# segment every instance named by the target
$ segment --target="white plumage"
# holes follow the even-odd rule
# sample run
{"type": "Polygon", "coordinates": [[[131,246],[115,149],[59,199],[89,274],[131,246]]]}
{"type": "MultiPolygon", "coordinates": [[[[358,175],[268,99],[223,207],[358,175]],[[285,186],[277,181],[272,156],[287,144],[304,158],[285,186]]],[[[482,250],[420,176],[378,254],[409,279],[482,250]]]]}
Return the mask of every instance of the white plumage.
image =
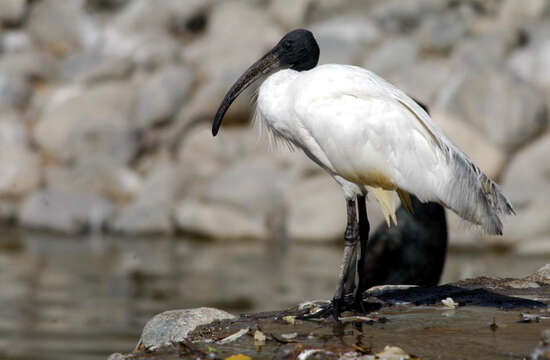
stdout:
{"type": "Polygon", "coordinates": [[[277,135],[291,142],[330,174],[343,188],[346,198],[351,199],[370,190],[378,200],[385,215],[394,219],[395,205],[393,191],[397,191],[404,203],[408,201],[407,193],[415,194],[420,200],[438,202],[451,209],[463,218],[480,225],[490,234],[501,234],[502,225],[498,215],[502,213],[514,213],[511,205],[492,181],[446,136],[440,128],[418,104],[404,93],[373,73],[359,67],[344,65],[322,65],[306,71],[282,70],[269,76],[259,88],[256,117],[277,135]]]}

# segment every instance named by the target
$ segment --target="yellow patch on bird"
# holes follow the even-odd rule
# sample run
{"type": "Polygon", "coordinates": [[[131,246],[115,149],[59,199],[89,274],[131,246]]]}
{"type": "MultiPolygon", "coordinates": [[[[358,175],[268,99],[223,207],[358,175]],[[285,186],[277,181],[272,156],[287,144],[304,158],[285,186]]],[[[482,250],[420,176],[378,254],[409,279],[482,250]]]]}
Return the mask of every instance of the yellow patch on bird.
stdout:
{"type": "Polygon", "coordinates": [[[368,191],[373,194],[379,203],[382,212],[385,218],[388,227],[392,226],[391,225],[391,220],[397,226],[396,211],[396,206],[394,192],[393,190],[386,190],[376,187],[369,187],[368,191]]]}

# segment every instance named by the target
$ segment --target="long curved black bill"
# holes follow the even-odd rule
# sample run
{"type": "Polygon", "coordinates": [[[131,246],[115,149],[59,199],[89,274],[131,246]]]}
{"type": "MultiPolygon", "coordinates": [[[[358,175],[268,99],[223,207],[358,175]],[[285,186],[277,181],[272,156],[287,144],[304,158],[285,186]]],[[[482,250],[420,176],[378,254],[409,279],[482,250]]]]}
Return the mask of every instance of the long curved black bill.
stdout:
{"type": "Polygon", "coordinates": [[[247,69],[234,84],[226,94],[214,118],[212,129],[213,136],[216,136],[218,132],[225,114],[228,109],[233,102],[247,87],[261,76],[279,68],[280,65],[277,53],[277,48],[275,48],[269,52],[247,69]]]}

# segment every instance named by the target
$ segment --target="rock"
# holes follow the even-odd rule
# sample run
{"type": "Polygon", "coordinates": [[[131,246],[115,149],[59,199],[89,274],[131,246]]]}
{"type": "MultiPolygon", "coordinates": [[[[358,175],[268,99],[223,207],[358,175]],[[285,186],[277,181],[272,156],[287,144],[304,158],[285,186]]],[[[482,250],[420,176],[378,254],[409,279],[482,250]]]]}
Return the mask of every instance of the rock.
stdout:
{"type": "MultiPolygon", "coordinates": [[[[195,41],[184,49],[181,55],[184,61],[197,67],[199,77],[203,78],[204,82],[195,95],[190,106],[186,110],[193,119],[210,119],[215,113],[220,101],[233,83],[249,66],[277,43],[283,35],[283,31],[276,25],[266,12],[255,6],[250,6],[240,2],[223,2],[213,8],[205,35],[195,41]]],[[[240,121],[249,119],[250,103],[245,93],[239,101],[235,102],[225,118],[224,124],[228,124],[235,120],[240,121]]],[[[247,94],[253,94],[252,87],[247,94]]]]}
{"type": "Polygon", "coordinates": [[[525,278],[526,280],[530,281],[541,282],[546,284],[550,284],[550,262],[539,269],[533,274],[532,274],[525,278]]]}
{"type": "Polygon", "coordinates": [[[409,95],[425,103],[432,104],[435,100],[441,89],[446,83],[452,75],[450,66],[447,61],[435,60],[425,60],[402,67],[388,74],[387,80],[404,91],[409,95]]]}
{"type": "Polygon", "coordinates": [[[8,148],[1,146],[0,151],[0,195],[17,196],[23,195],[39,186],[41,175],[40,173],[41,169],[40,158],[37,154],[23,147],[8,148]]]}
{"type": "Polygon", "coordinates": [[[516,41],[516,34],[509,29],[503,29],[500,31],[464,39],[456,45],[451,55],[452,60],[456,66],[455,71],[475,74],[479,72],[493,71],[501,67],[507,57],[507,54],[514,41],[516,41]]]}
{"type": "Polygon", "coordinates": [[[286,28],[295,28],[304,23],[307,12],[308,9],[313,2],[312,0],[278,0],[280,1],[271,2],[269,6],[269,10],[273,15],[280,23],[284,24],[286,28]]]}
{"type": "Polygon", "coordinates": [[[514,26],[519,27],[526,23],[534,21],[544,16],[549,7],[547,1],[543,0],[530,0],[519,2],[512,0],[505,0],[501,7],[498,16],[501,23],[505,26],[514,26]]]}
{"type": "Polygon", "coordinates": [[[508,61],[509,68],[517,75],[524,80],[532,84],[548,89],[550,89],[550,40],[546,40],[541,42],[531,44],[524,48],[520,48],[512,53],[508,61]]]}
{"type": "Polygon", "coordinates": [[[498,147],[486,141],[486,137],[477,129],[473,126],[446,112],[433,107],[432,113],[432,117],[450,137],[454,143],[468,155],[478,167],[479,167],[490,177],[494,179],[499,177],[507,161],[507,155],[498,147]]]}
{"type": "Polygon", "coordinates": [[[3,111],[12,109],[23,108],[28,103],[32,93],[31,87],[28,81],[20,74],[14,74],[3,71],[0,74],[0,111],[3,111]]]}
{"type": "Polygon", "coordinates": [[[171,234],[173,228],[169,210],[163,207],[154,205],[148,205],[136,204],[134,205],[129,205],[121,210],[119,215],[109,224],[109,228],[115,232],[134,235],[140,235],[171,234]]]}
{"type": "Polygon", "coordinates": [[[244,161],[235,165],[224,172],[218,174],[205,189],[201,197],[202,198],[212,203],[222,203],[225,205],[236,208],[255,216],[264,216],[271,210],[279,204],[284,203],[284,189],[288,187],[289,180],[281,170],[271,161],[263,159],[255,161],[253,160],[249,162],[244,161]]]}
{"type": "Polygon", "coordinates": [[[112,217],[114,210],[110,202],[98,195],[78,193],[63,192],[46,188],[29,194],[25,199],[20,209],[19,216],[19,220],[22,226],[31,228],[56,231],[68,234],[75,234],[80,233],[92,227],[101,227],[108,219],[112,217]]]}
{"type": "Polygon", "coordinates": [[[135,120],[139,126],[146,128],[170,120],[177,112],[186,96],[189,96],[189,90],[193,80],[192,74],[186,68],[170,66],[172,67],[165,67],[147,79],[141,87],[138,94],[135,120]]]}
{"type": "Polygon", "coordinates": [[[445,2],[426,0],[416,0],[404,2],[397,0],[391,0],[377,3],[372,10],[372,14],[381,27],[386,31],[394,33],[410,33],[418,27],[424,17],[427,16],[440,13],[445,6],[445,2]]]}
{"type": "Polygon", "coordinates": [[[27,0],[3,0],[0,4],[0,22],[10,25],[16,24],[20,24],[23,20],[27,10],[27,0]]]}
{"type": "Polygon", "coordinates": [[[163,159],[155,164],[153,168],[148,171],[148,174],[143,184],[140,195],[136,203],[140,205],[147,205],[162,206],[170,209],[181,197],[184,189],[188,182],[188,178],[191,176],[186,168],[177,167],[171,162],[165,159],[163,159]]]}
{"type": "Polygon", "coordinates": [[[262,217],[254,216],[234,208],[218,203],[213,204],[191,199],[184,199],[176,208],[174,214],[177,228],[183,232],[198,235],[209,238],[222,239],[266,239],[267,233],[262,217]]]}
{"type": "Polygon", "coordinates": [[[30,37],[26,32],[19,30],[11,30],[2,33],[2,36],[0,40],[1,44],[1,48],[4,53],[14,53],[28,51],[33,51],[33,46],[32,41],[30,37]]]}
{"type": "Polygon", "coordinates": [[[356,17],[335,17],[312,25],[311,30],[315,35],[321,49],[319,64],[329,63],[352,64],[358,64],[363,54],[363,50],[379,40],[381,36],[379,29],[372,21],[356,17]]]}
{"type": "Polygon", "coordinates": [[[86,8],[101,11],[110,11],[117,10],[121,8],[126,5],[130,1],[128,0],[86,0],[86,8]]]}
{"type": "Polygon", "coordinates": [[[63,88],[51,95],[50,100],[35,128],[34,134],[37,142],[48,155],[61,162],[67,162],[92,156],[106,156],[122,164],[129,162],[135,155],[138,148],[136,126],[130,122],[132,111],[135,101],[135,90],[131,83],[123,82],[107,82],[87,89],[79,88],[73,88],[66,94],[63,88]]]}
{"type": "Polygon", "coordinates": [[[28,30],[34,40],[55,54],[60,55],[64,55],[82,47],[92,46],[97,39],[98,31],[96,24],[86,15],[84,7],[84,1],[78,0],[59,3],[57,0],[46,0],[38,3],[32,7],[28,21],[28,30]]]}
{"type": "Polygon", "coordinates": [[[46,171],[46,182],[49,188],[66,192],[70,192],[96,194],[100,194],[117,203],[125,203],[137,198],[142,193],[143,181],[137,173],[129,168],[111,160],[105,157],[91,157],[84,159],[73,167],[49,166],[46,171]]]}
{"type": "Polygon", "coordinates": [[[531,203],[542,201],[550,201],[550,182],[547,175],[550,171],[550,166],[548,160],[548,155],[550,152],[550,133],[542,137],[520,151],[513,157],[502,177],[502,186],[503,190],[517,210],[529,207],[531,203]]]}
{"type": "Polygon", "coordinates": [[[468,29],[467,17],[457,11],[441,15],[433,15],[428,17],[423,21],[418,34],[420,47],[425,51],[436,52],[440,52],[444,53],[450,51],[459,40],[464,37],[468,29]]]}
{"type": "Polygon", "coordinates": [[[393,72],[408,68],[410,66],[416,62],[419,52],[418,46],[413,39],[404,37],[395,37],[380,44],[367,58],[364,64],[364,67],[384,77],[393,72]]]}
{"type": "Polygon", "coordinates": [[[164,312],[153,317],[145,326],[142,332],[137,348],[142,346],[149,350],[153,350],[160,347],[185,340],[188,334],[200,325],[205,325],[217,320],[233,319],[235,316],[224,311],[213,308],[202,307],[193,309],[173,310],[164,312]]]}
{"type": "MultiPolygon", "coordinates": [[[[289,212],[288,221],[288,232],[291,239],[299,241],[325,242],[330,241],[343,241],[344,232],[346,224],[345,200],[340,186],[326,174],[301,180],[291,187],[287,195],[289,212]]],[[[371,228],[375,228],[382,222],[383,216],[373,196],[367,198],[367,211],[371,228]]]]}
{"type": "Polygon", "coordinates": [[[132,70],[132,64],[127,57],[108,56],[95,51],[86,50],[72,54],[65,59],[61,66],[62,75],[65,81],[80,82],[93,82],[103,80],[107,80],[127,77],[132,70]]]}
{"type": "Polygon", "coordinates": [[[532,138],[537,135],[546,127],[548,120],[544,97],[531,86],[523,81],[519,81],[508,73],[499,71],[493,71],[486,74],[469,77],[461,86],[456,96],[458,111],[464,118],[482,130],[486,137],[496,144],[508,150],[516,149],[526,143],[532,138]]]}
{"type": "Polygon", "coordinates": [[[32,49],[33,50],[16,51],[3,54],[0,58],[0,69],[4,72],[8,73],[13,76],[17,76],[21,77],[27,81],[30,79],[43,80],[51,80],[56,78],[58,74],[58,65],[55,59],[50,54],[32,49]]]}

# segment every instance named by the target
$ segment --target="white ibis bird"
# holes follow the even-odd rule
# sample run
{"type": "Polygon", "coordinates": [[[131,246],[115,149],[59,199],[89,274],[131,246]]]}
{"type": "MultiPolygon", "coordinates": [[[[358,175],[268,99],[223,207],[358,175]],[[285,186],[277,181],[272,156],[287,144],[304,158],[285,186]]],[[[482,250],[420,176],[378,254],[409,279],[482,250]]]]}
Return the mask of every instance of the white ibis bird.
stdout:
{"type": "MultiPolygon", "coordinates": [[[[343,265],[340,271],[339,284],[331,305],[333,314],[338,315],[344,304],[344,299],[354,287],[355,270],[351,268],[357,255],[357,267],[363,270],[369,227],[364,197],[370,192],[378,201],[388,223],[395,221],[396,193],[406,207],[411,208],[409,194],[414,194],[419,200],[437,202],[450,209],[466,220],[479,225],[490,234],[502,234],[501,214],[513,214],[514,210],[497,185],[485,174],[449,139],[421,106],[403,92],[368,70],[356,66],[329,64],[317,66],[320,50],[312,32],[299,28],[286,34],[277,45],[249,68],[228,91],[214,118],[212,132],[215,137],[230,105],[243,90],[263,75],[271,74],[259,88],[256,115],[275,134],[302,150],[313,161],[331,175],[342,188],[347,206],[347,221],[343,265]]],[[[354,296],[356,301],[360,299],[362,288],[356,287],[354,296]]]]}

